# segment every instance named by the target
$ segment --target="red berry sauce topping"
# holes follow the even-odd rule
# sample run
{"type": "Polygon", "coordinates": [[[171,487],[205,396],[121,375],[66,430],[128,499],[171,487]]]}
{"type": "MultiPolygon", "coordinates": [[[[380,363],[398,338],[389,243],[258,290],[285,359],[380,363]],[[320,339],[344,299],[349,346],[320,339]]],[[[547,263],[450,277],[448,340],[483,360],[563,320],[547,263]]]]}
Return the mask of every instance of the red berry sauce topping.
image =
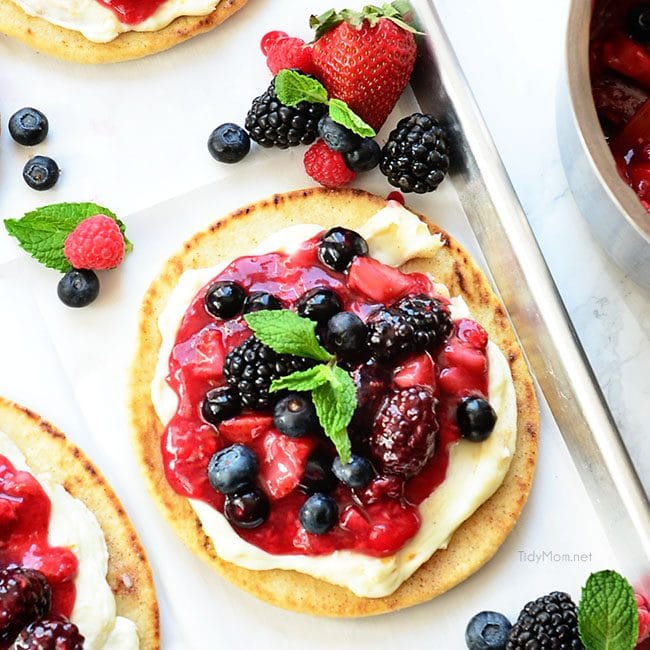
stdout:
{"type": "MultiPolygon", "coordinates": [[[[169,361],[168,383],[179,398],[178,410],[165,429],[161,442],[166,478],[178,494],[206,502],[221,512],[235,513],[242,525],[230,519],[238,536],[269,553],[319,555],[347,549],[381,558],[393,554],[417,533],[421,523],[418,505],[445,479],[450,447],[460,439],[455,413],[461,399],[469,395],[488,398],[487,335],[478,323],[465,319],[450,323],[448,300],[436,294],[430,278],[420,273],[406,274],[366,256],[368,246],[355,232],[338,229],[308,240],[292,255],[275,253],[237,258],[195,296],[181,323],[169,361]],[[229,383],[236,370],[238,386],[250,376],[259,384],[278,362],[277,355],[264,354],[259,345],[240,345],[252,335],[241,314],[231,316],[242,301],[234,282],[247,294],[262,292],[273,295],[285,309],[296,309],[319,323],[317,331],[325,343],[349,354],[345,339],[332,336],[332,322],[345,328],[360,356],[344,361],[357,387],[357,408],[348,429],[354,455],[364,458],[334,479],[327,465],[337,455],[333,445],[318,429],[304,436],[300,429],[309,419],[309,403],[299,402],[280,420],[284,434],[274,426],[274,409],[249,400],[258,411],[244,410],[232,418],[229,391],[213,392],[209,409],[201,407],[207,393],[225,384],[224,360],[235,347],[239,351],[225,364],[229,383]],[[325,492],[336,501],[335,520],[323,526],[326,532],[310,533],[300,523],[299,512],[305,520],[318,520],[318,513],[303,511],[310,492],[325,492]],[[258,462],[239,452],[231,456],[230,472],[210,478],[223,489],[215,489],[208,479],[208,465],[215,452],[241,443],[254,452],[258,462]],[[358,344],[359,332],[374,318],[372,343],[358,344]],[[249,472],[255,472],[255,482],[236,496],[237,482],[249,472]],[[367,460],[373,464],[372,479],[361,487],[349,487],[368,472],[367,460]],[[382,327],[378,322],[380,309],[391,316],[382,327]],[[341,310],[352,313],[342,319],[329,314],[341,310]],[[221,412],[230,418],[209,424],[221,412]],[[374,354],[383,344],[390,350],[382,355],[374,354]],[[214,314],[220,309],[229,315],[223,319],[214,314]]],[[[331,501],[327,502],[329,518],[333,514],[331,501]]]]}
{"type": "Polygon", "coordinates": [[[96,0],[101,4],[112,10],[120,21],[122,23],[126,25],[136,25],[151,17],[166,0],[96,0]]]}
{"type": "Polygon", "coordinates": [[[0,455],[0,567],[16,565],[41,572],[49,583],[52,593],[52,613],[70,617],[74,605],[76,593],[74,581],[79,562],[73,552],[66,548],[49,546],[48,536],[51,508],[51,502],[42,487],[33,475],[25,471],[18,471],[6,457],[0,455]]]}
{"type": "Polygon", "coordinates": [[[590,61],[592,89],[597,111],[621,176],[635,191],[646,209],[650,209],[650,3],[639,0],[601,0],[596,3],[591,26],[590,61]]]}

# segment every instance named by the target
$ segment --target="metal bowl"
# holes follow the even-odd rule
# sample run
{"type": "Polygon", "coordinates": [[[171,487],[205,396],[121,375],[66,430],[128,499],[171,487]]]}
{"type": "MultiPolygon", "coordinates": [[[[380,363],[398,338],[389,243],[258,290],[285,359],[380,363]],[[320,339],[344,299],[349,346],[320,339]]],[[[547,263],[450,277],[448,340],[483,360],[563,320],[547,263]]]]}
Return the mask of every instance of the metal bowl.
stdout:
{"type": "Polygon", "coordinates": [[[566,35],[565,62],[558,93],[557,116],[559,144],[564,167],[575,200],[601,244],[616,262],[640,285],[650,291],[650,215],[641,204],[636,194],[620,177],[600,125],[592,96],[589,66],[589,47],[591,12],[592,3],[585,0],[571,0],[566,35]]]}

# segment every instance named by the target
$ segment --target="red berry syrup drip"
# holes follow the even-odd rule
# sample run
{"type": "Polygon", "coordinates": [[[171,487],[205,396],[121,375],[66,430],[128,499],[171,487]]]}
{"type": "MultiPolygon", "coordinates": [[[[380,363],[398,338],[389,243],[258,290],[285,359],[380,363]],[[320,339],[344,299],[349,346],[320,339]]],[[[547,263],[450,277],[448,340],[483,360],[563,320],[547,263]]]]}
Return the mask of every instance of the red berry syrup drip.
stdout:
{"type": "Polygon", "coordinates": [[[74,553],[66,548],[49,546],[48,536],[51,508],[50,500],[40,484],[33,475],[26,471],[18,471],[6,457],[0,455],[0,566],[15,564],[40,571],[45,575],[51,587],[53,596],[52,613],[69,617],[74,607],[76,592],[74,581],[78,567],[78,560],[74,553]]]}
{"type": "Polygon", "coordinates": [[[317,446],[334,456],[334,449],[330,442],[315,438],[289,438],[274,430],[271,413],[247,413],[219,424],[218,430],[201,420],[200,405],[207,391],[225,383],[222,371],[225,354],[251,334],[241,316],[224,322],[214,318],[204,309],[204,296],[214,281],[236,281],[248,291],[267,291],[278,297],[286,308],[291,308],[304,292],[321,285],[336,291],[345,308],[365,319],[380,306],[391,304],[405,296],[424,293],[436,297],[430,279],[419,273],[406,274],[373,260],[353,265],[347,275],[322,266],[317,257],[319,237],[308,241],[293,255],[278,253],[244,257],[234,261],[195,296],[181,323],[169,362],[168,383],[179,398],[179,408],[162,435],[161,446],[166,477],[177,494],[204,501],[223,513],[224,497],[209,486],[206,467],[214,452],[236,442],[248,445],[260,459],[259,484],[271,500],[270,515],[263,525],[251,530],[234,529],[240,537],[269,553],[319,555],[347,549],[378,557],[392,555],[418,532],[421,522],[418,506],[445,478],[450,445],[460,439],[454,415],[459,398],[467,393],[487,395],[486,334],[474,321],[458,321],[452,336],[436,357],[440,426],[437,451],[422,472],[405,484],[395,477],[379,477],[358,495],[340,483],[333,493],[339,507],[339,523],[325,535],[313,535],[303,531],[297,513],[307,497],[297,487],[309,455],[317,446]],[[375,286],[362,286],[374,278],[375,286]]]}
{"type": "Polygon", "coordinates": [[[166,0],[96,0],[101,4],[112,10],[122,24],[129,25],[136,25],[151,17],[166,0]]]}
{"type": "Polygon", "coordinates": [[[630,37],[625,28],[626,17],[629,11],[640,4],[640,0],[602,0],[596,3],[591,23],[590,62],[592,89],[597,111],[604,128],[621,177],[634,189],[645,208],[650,210],[650,100],[650,48],[630,37]]]}

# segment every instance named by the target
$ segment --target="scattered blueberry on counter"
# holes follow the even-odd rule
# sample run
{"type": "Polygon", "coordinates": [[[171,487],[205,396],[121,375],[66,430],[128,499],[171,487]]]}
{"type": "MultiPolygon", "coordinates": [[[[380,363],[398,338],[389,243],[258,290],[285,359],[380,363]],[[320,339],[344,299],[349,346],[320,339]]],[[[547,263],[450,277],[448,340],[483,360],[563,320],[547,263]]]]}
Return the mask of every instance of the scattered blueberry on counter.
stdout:
{"type": "Polygon", "coordinates": [[[45,115],[40,111],[34,108],[26,107],[18,111],[11,116],[8,125],[9,132],[12,138],[18,143],[24,146],[34,146],[44,141],[49,131],[49,124],[45,115]]]}
{"type": "Polygon", "coordinates": [[[23,177],[28,186],[33,189],[39,191],[44,191],[53,187],[59,179],[60,171],[58,165],[52,158],[38,155],[30,159],[25,165],[23,171],[23,177]]]}
{"type": "Polygon", "coordinates": [[[58,284],[57,291],[58,297],[66,306],[76,308],[84,307],[90,304],[98,297],[100,288],[99,280],[95,272],[91,270],[79,269],[72,269],[63,275],[58,284]]]}

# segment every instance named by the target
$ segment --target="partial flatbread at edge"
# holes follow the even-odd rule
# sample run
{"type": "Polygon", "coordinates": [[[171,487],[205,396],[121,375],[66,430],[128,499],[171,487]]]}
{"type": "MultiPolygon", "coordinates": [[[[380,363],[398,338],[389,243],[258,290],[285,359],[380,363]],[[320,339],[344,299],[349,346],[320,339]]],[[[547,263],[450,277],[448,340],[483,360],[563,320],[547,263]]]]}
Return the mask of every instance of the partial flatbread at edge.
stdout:
{"type": "Polygon", "coordinates": [[[108,582],[115,595],[118,615],[129,618],[136,623],[140,640],[140,650],[160,650],[160,633],[158,608],[151,571],[144,550],[132,525],[121,503],[101,473],[79,448],[68,441],[63,433],[31,411],[0,397],[0,428],[18,447],[25,457],[30,468],[35,474],[47,473],[73,496],[83,502],[96,517],[104,533],[109,555],[108,582]]]}
{"type": "Polygon", "coordinates": [[[212,12],[204,16],[191,16],[179,17],[163,29],[152,32],[126,32],[107,43],[96,43],[85,38],[81,33],[60,27],[38,17],[30,16],[11,0],[0,0],[0,32],[19,40],[37,51],[62,59],[79,63],[96,64],[117,62],[141,58],[168,49],[184,41],[214,28],[245,5],[247,0],[222,0],[212,12]]]}
{"type": "Polygon", "coordinates": [[[447,550],[440,550],[390,596],[379,598],[362,598],[345,589],[296,572],[279,570],[259,571],[247,570],[219,559],[188,501],[174,492],[164,477],[160,449],[162,427],[151,402],[150,389],[161,341],[156,321],[179,277],[185,269],[205,267],[249,253],[263,239],[282,228],[300,223],[317,223],[325,229],[338,225],[357,228],[387,203],[384,199],[355,189],[333,190],[311,188],[279,195],[238,210],[218,221],[186,242],[180,252],[169,260],[148,290],[142,306],[137,352],[131,373],[130,410],[136,448],[152,494],[177,533],[189,548],[205,560],[232,583],[261,599],[287,609],[319,615],[349,617],[372,615],[404,608],[430,599],[453,587],[476,571],[492,557],[514,526],[527,498],[535,471],[538,437],[538,414],[535,393],[527,367],[503,309],[485,277],[462,247],[443,231],[432,225],[429,230],[442,233],[444,246],[433,260],[412,260],[401,268],[406,271],[429,272],[448,286],[452,295],[462,294],[476,318],[485,328],[508,360],[516,388],[518,411],[517,447],[510,470],[498,492],[455,532],[447,550]]]}

